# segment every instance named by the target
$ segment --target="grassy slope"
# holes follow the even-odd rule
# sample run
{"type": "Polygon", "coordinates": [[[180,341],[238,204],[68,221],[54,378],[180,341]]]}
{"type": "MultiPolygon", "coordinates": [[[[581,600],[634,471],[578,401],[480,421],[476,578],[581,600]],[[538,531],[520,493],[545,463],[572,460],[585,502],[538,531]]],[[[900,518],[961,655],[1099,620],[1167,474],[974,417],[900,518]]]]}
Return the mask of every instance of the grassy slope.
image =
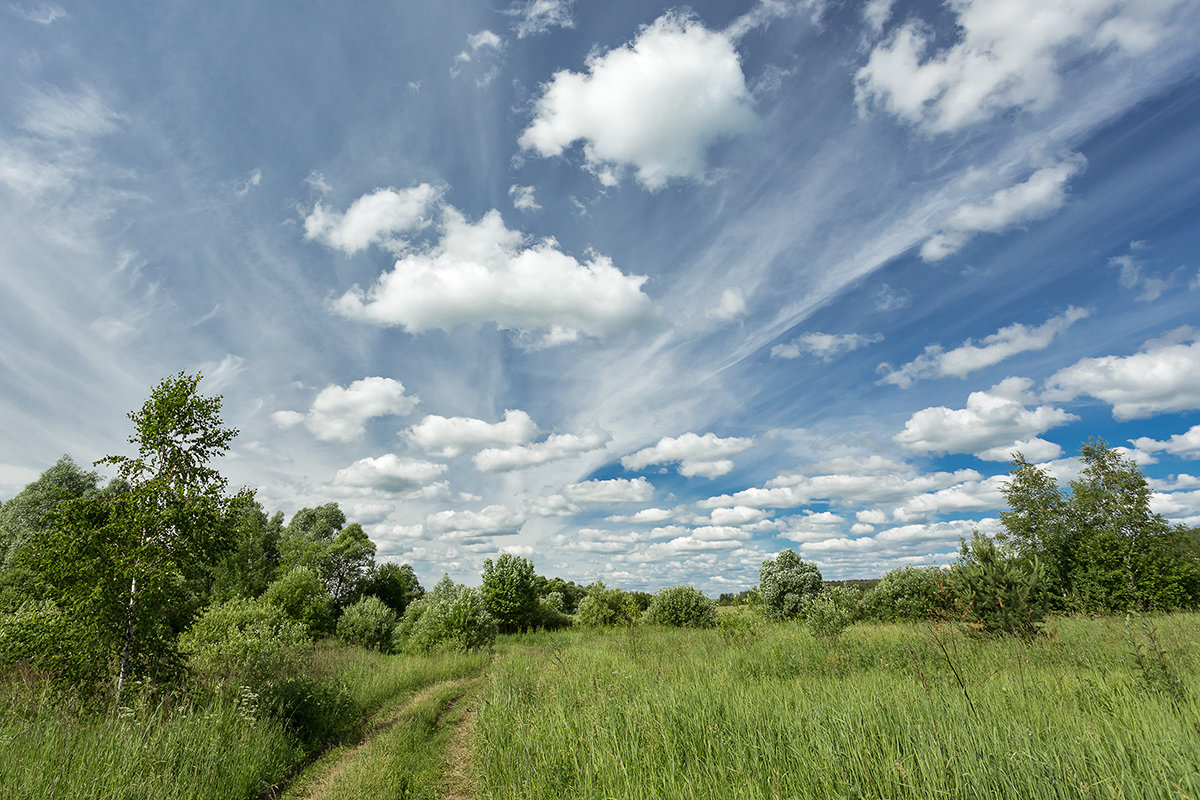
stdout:
{"type": "Polygon", "coordinates": [[[1038,643],[974,639],[924,626],[855,626],[836,645],[820,642],[796,625],[773,626],[728,637],[717,631],[626,630],[601,635],[572,632],[511,645],[493,667],[491,684],[477,720],[474,744],[480,798],[600,797],[609,798],[779,798],[910,797],[995,798],[1198,797],[1200,789],[1200,614],[1156,619],[1157,638],[1167,653],[1165,675],[1144,627],[1121,620],[1062,620],[1038,643]],[[1139,643],[1148,657],[1140,666],[1134,652],[1139,643]]]}

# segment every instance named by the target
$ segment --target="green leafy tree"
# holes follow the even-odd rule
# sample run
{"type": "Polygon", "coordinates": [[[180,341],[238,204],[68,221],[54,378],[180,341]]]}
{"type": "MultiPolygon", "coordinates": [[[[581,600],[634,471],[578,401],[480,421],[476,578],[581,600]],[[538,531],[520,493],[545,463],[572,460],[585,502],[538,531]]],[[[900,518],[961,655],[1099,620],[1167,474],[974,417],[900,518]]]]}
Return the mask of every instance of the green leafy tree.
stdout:
{"type": "Polygon", "coordinates": [[[237,597],[255,598],[261,596],[279,570],[279,540],[283,527],[283,514],[279,512],[269,518],[260,504],[251,498],[246,498],[232,510],[233,546],[221,559],[214,570],[212,594],[215,600],[222,601],[237,597]]]}
{"type": "Polygon", "coordinates": [[[260,687],[293,673],[303,657],[312,651],[312,641],[305,626],[289,617],[281,608],[261,600],[237,597],[210,605],[180,638],[180,649],[189,658],[189,665],[197,678],[208,683],[242,685],[260,687]]]}
{"type": "Polygon", "coordinates": [[[94,471],[86,471],[79,467],[69,455],[64,456],[0,508],[0,570],[10,564],[12,558],[33,532],[42,530],[50,526],[54,512],[59,505],[69,500],[95,495],[99,489],[99,475],[94,471]]]}
{"type": "Polygon", "coordinates": [[[363,594],[377,597],[397,614],[402,615],[410,604],[423,596],[424,592],[412,566],[408,564],[399,565],[391,562],[376,565],[368,574],[363,584],[362,590],[363,594]]]}
{"type": "Polygon", "coordinates": [[[511,633],[530,628],[535,623],[539,609],[534,566],[530,560],[510,553],[504,553],[493,562],[490,558],[483,561],[482,584],[481,589],[488,611],[496,621],[501,633],[511,633]]]}
{"type": "Polygon", "coordinates": [[[949,605],[952,594],[949,589],[949,574],[937,566],[917,567],[907,565],[885,574],[879,582],[864,594],[861,608],[864,617],[880,621],[902,621],[923,620],[949,610],[949,605]]]}
{"type": "Polygon", "coordinates": [[[544,586],[539,588],[539,594],[544,597],[552,593],[559,593],[563,600],[562,612],[568,614],[576,614],[579,604],[588,593],[587,588],[572,581],[568,581],[558,577],[546,579],[544,586]]]}
{"type": "Polygon", "coordinates": [[[361,593],[365,579],[374,563],[376,548],[358,523],[346,524],[347,520],[337,503],[329,503],[315,508],[304,508],[297,512],[282,533],[280,540],[281,565],[284,572],[300,566],[312,569],[326,585],[336,604],[340,606],[350,602],[361,593]]]}
{"type": "Polygon", "coordinates": [[[110,456],[99,462],[115,467],[122,490],[106,496],[77,499],[62,506],[51,529],[33,537],[18,557],[38,578],[47,595],[81,625],[92,627],[97,639],[116,650],[118,703],[131,674],[164,676],[179,661],[174,638],[189,618],[218,558],[229,544],[231,499],[225,495],[226,481],[211,463],[226,452],[237,431],[224,426],[220,417],[221,397],[204,397],[196,392],[201,376],[181,373],[158,384],[140,409],[129,414],[135,431],[128,441],[138,449],[135,456],[110,456]]]}
{"type": "Polygon", "coordinates": [[[718,626],[716,603],[692,586],[675,586],[660,590],[653,598],[643,617],[644,621],[649,624],[677,627],[702,628],[712,628],[718,626]]]}
{"type": "Polygon", "coordinates": [[[762,600],[765,616],[774,619],[794,619],[800,614],[805,598],[819,593],[824,586],[820,570],[813,564],[804,561],[793,550],[785,549],[776,558],[763,561],[760,572],[759,594],[762,600]]]}
{"type": "Polygon", "coordinates": [[[1045,566],[1048,586],[1059,608],[1071,610],[1107,611],[1188,607],[1200,603],[1200,569],[1195,559],[1188,557],[1184,530],[1172,527],[1150,508],[1151,489],[1136,463],[1096,438],[1081,445],[1080,457],[1085,467],[1064,493],[1051,476],[1016,454],[1005,494],[1011,510],[1000,514],[1009,543],[1016,553],[1037,558],[1045,566]]]}

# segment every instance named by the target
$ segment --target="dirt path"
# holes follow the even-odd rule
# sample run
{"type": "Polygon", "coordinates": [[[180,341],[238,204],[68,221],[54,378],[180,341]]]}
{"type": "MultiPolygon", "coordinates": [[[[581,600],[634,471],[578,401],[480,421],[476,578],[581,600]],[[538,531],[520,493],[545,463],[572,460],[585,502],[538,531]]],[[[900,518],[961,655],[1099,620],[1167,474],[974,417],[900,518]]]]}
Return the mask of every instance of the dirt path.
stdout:
{"type": "Polygon", "coordinates": [[[327,758],[328,763],[318,765],[315,772],[310,773],[295,790],[287,794],[288,800],[322,800],[328,796],[352,767],[359,753],[372,745],[375,739],[405,717],[412,709],[434,696],[456,686],[464,690],[477,679],[466,678],[434,684],[420,691],[404,703],[378,715],[360,741],[354,745],[341,749],[327,758]]]}
{"type": "Polygon", "coordinates": [[[465,695],[459,702],[459,714],[457,720],[452,723],[456,726],[446,748],[443,760],[444,768],[441,790],[441,800],[473,800],[475,787],[470,767],[470,741],[478,712],[482,688],[478,688],[465,695]]]}

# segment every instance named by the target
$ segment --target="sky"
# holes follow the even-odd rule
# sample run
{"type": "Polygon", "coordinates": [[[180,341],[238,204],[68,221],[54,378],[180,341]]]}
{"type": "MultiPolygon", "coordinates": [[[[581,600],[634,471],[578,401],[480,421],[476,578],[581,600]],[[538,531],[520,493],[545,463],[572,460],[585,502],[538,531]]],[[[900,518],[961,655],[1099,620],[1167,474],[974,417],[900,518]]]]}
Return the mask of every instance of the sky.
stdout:
{"type": "Polygon", "coordinates": [[[903,565],[947,564],[970,531],[997,532],[1009,459],[1018,451],[1066,483],[1078,474],[1078,446],[1096,435],[1138,462],[1154,489],[1152,508],[1173,522],[1200,526],[1200,4],[1176,0],[950,0],[942,2],[743,0],[676,5],[647,0],[325,2],[65,3],[22,0],[0,6],[0,499],[8,499],[65,453],[81,464],[131,451],[127,416],[165,376],[202,371],[201,392],[224,395],[224,420],[241,431],[220,467],[233,486],[251,486],[268,512],[336,502],[373,537],[381,560],[409,561],[428,585],[443,573],[476,584],[483,559],[507,552],[531,558],[540,574],[642,590],[689,583],[715,595],[756,585],[762,560],[790,547],[832,579],[874,577],[903,565]]]}

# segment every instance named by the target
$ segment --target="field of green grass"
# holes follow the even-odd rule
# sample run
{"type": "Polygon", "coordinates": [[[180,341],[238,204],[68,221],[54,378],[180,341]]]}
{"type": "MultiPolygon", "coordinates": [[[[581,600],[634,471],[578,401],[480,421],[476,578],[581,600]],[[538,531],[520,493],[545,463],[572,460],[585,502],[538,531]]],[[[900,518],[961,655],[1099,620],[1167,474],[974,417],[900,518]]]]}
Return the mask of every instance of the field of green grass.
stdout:
{"type": "Polygon", "coordinates": [[[477,720],[472,747],[479,798],[711,798],[715,800],[762,798],[1200,798],[1200,614],[1156,617],[1149,626],[1136,619],[1058,619],[1037,642],[976,638],[926,625],[857,625],[833,642],[816,639],[800,625],[745,626],[708,631],[628,629],[599,633],[571,631],[502,643],[477,720]]]}
{"type": "Polygon", "coordinates": [[[503,637],[490,655],[388,656],[342,646],[319,647],[308,670],[329,685],[340,685],[356,721],[338,745],[297,772],[310,754],[284,725],[256,711],[254,697],[227,693],[206,701],[140,700],[114,714],[80,714],[9,682],[0,702],[0,798],[19,800],[111,798],[256,798],[280,785],[286,798],[595,798],[616,800],[694,798],[1200,798],[1200,613],[1141,618],[1058,619],[1035,642],[965,636],[959,629],[922,624],[853,626],[834,641],[818,639],[802,624],[766,624],[734,609],[716,630],[678,630],[640,626],[503,637]]]}
{"type": "MultiPolygon", "coordinates": [[[[34,694],[19,683],[8,683],[0,700],[0,796],[6,800],[98,800],[110,798],[149,800],[239,800],[256,797],[285,780],[309,753],[283,724],[262,713],[254,696],[246,692],[218,695],[204,702],[162,698],[135,700],[114,714],[82,711],[34,694]]],[[[356,648],[336,646],[319,648],[309,669],[330,685],[342,687],[344,733],[353,739],[359,727],[403,704],[423,689],[481,674],[488,662],[488,655],[386,656],[356,648]]]]}

